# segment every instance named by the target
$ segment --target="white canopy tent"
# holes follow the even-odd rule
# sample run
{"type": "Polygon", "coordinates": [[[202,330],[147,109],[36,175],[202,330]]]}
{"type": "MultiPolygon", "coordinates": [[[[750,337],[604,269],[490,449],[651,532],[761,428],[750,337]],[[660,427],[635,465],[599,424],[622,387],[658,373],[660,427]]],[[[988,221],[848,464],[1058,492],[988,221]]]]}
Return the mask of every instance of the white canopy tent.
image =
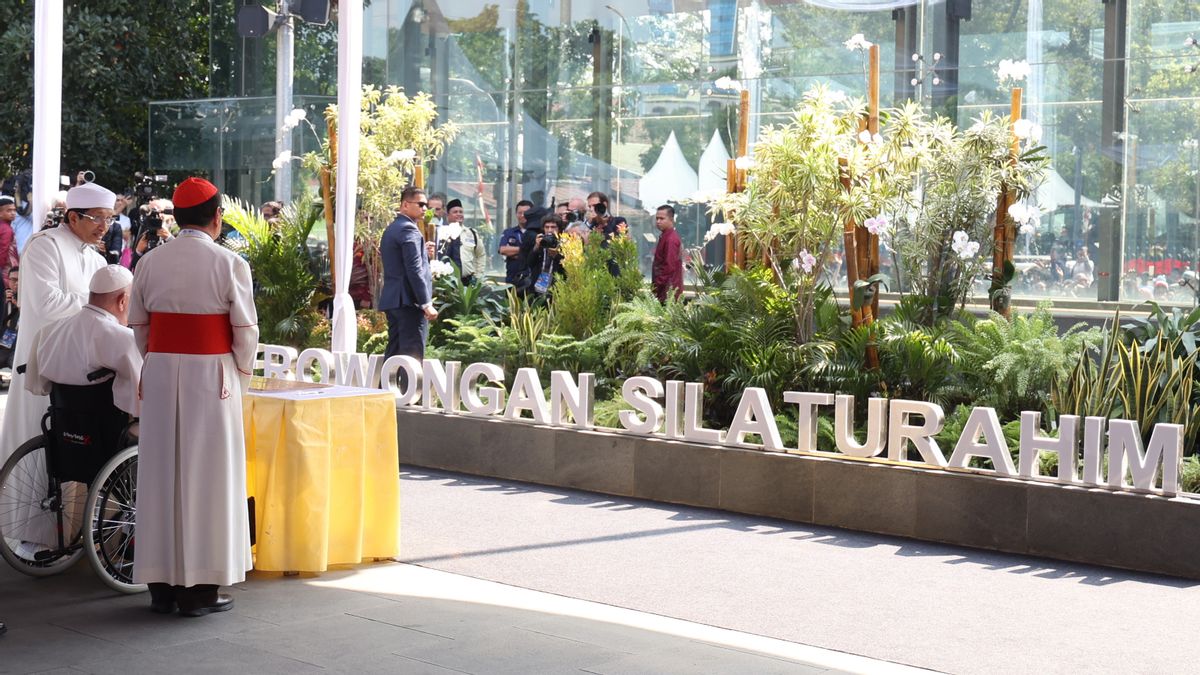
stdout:
{"type": "Polygon", "coordinates": [[[724,193],[727,188],[727,162],[731,158],[722,139],[718,130],[714,130],[713,135],[699,160],[698,171],[698,191],[708,194],[717,193],[724,193]]]}
{"type": "Polygon", "coordinates": [[[679,202],[691,197],[697,189],[698,176],[685,157],[672,130],[654,166],[639,180],[639,195],[644,210],[652,214],[660,204],[672,201],[679,202]]]}
{"type": "MultiPolygon", "coordinates": [[[[1050,211],[1075,206],[1075,190],[1055,169],[1051,168],[1046,171],[1046,177],[1036,190],[1037,202],[1043,211],[1050,211]]],[[[1080,205],[1086,207],[1098,207],[1100,202],[1080,194],[1080,205]]]]}

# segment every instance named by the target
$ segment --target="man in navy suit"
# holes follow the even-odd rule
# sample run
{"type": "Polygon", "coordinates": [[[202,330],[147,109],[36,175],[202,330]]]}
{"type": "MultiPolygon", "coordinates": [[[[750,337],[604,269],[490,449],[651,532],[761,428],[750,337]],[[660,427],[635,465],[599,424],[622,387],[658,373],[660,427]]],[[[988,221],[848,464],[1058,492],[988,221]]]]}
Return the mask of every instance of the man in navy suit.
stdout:
{"type": "Polygon", "coordinates": [[[419,360],[423,358],[429,323],[439,315],[432,305],[432,277],[425,241],[417,225],[427,207],[426,196],[421,189],[410,186],[402,192],[398,218],[386,228],[381,240],[381,254],[384,272],[384,280],[379,307],[387,315],[389,339],[384,358],[396,355],[411,356],[419,360]]]}

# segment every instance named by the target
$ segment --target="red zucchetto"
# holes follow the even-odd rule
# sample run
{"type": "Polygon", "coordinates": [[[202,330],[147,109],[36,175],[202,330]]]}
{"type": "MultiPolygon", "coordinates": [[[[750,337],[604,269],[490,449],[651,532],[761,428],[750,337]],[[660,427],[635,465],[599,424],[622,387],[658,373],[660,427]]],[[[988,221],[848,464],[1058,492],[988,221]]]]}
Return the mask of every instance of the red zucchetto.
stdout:
{"type": "Polygon", "coordinates": [[[171,200],[176,208],[190,208],[206,202],[219,192],[216,186],[204,179],[196,177],[189,177],[178,185],[171,200]]]}

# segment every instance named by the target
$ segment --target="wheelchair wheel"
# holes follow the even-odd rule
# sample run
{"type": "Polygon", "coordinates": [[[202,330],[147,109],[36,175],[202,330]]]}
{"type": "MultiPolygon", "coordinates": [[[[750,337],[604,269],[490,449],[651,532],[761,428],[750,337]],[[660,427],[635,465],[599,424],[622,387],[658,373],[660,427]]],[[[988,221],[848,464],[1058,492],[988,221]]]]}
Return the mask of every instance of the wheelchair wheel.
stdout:
{"type": "Polygon", "coordinates": [[[137,468],[138,460],[136,445],[119,452],[97,474],[88,497],[88,512],[91,526],[86,529],[86,550],[89,562],[103,581],[114,590],[125,593],[137,593],[147,590],[146,585],[133,583],[135,544],[137,468]]]}
{"type": "Polygon", "coordinates": [[[47,467],[47,454],[43,435],[26,442],[16,450],[0,470],[0,554],[14,569],[31,576],[42,577],[56,574],[66,569],[82,555],[83,519],[87,493],[86,486],[79,483],[60,483],[50,477],[47,467]]]}

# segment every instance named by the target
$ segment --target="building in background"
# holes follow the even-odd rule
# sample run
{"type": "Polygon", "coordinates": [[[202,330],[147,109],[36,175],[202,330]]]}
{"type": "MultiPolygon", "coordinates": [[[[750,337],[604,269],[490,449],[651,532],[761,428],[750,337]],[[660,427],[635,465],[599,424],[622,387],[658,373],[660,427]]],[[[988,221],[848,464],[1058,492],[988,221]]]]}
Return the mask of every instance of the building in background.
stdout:
{"type": "MultiPolygon", "coordinates": [[[[715,84],[724,76],[740,81],[751,93],[753,129],[784,121],[808,88],[820,83],[856,96],[865,93],[864,57],[842,43],[857,32],[883,47],[885,107],[911,99],[966,126],[984,111],[1007,114],[1008,92],[997,80],[997,64],[1004,59],[1029,61],[1025,90],[1025,116],[1040,125],[1054,168],[1038,196],[1046,216],[1018,244],[1018,264],[1024,271],[1017,295],[1067,295],[1093,301],[1138,300],[1156,295],[1156,279],[1166,279],[1171,299],[1190,303],[1194,294],[1178,283],[1200,264],[1200,50],[1188,39],[1200,37],[1200,4],[1180,0],[488,0],[373,0],[366,9],[364,82],[431,93],[444,117],[460,125],[463,131],[430,175],[430,189],[463,199],[469,220],[476,214],[476,155],[485,163],[485,204],[491,213],[506,218],[520,198],[546,204],[599,189],[609,193],[648,255],[653,224],[637,188],[673,133],[693,169],[715,137],[733,154],[737,93],[715,84]],[[1095,265],[1094,284],[1080,288],[1041,280],[1051,257],[1072,259],[1085,247],[1095,265]]],[[[274,128],[272,40],[240,41],[223,11],[246,0],[213,0],[213,92],[226,98],[151,104],[151,168],[210,172],[228,192],[258,203],[271,194],[274,128]]],[[[296,155],[315,147],[322,129],[320,110],[335,97],[336,26],[298,28],[296,105],[307,108],[317,134],[302,124],[295,132],[296,155]]],[[[687,246],[700,246],[707,224],[700,206],[681,208],[678,229],[687,246]]]]}

